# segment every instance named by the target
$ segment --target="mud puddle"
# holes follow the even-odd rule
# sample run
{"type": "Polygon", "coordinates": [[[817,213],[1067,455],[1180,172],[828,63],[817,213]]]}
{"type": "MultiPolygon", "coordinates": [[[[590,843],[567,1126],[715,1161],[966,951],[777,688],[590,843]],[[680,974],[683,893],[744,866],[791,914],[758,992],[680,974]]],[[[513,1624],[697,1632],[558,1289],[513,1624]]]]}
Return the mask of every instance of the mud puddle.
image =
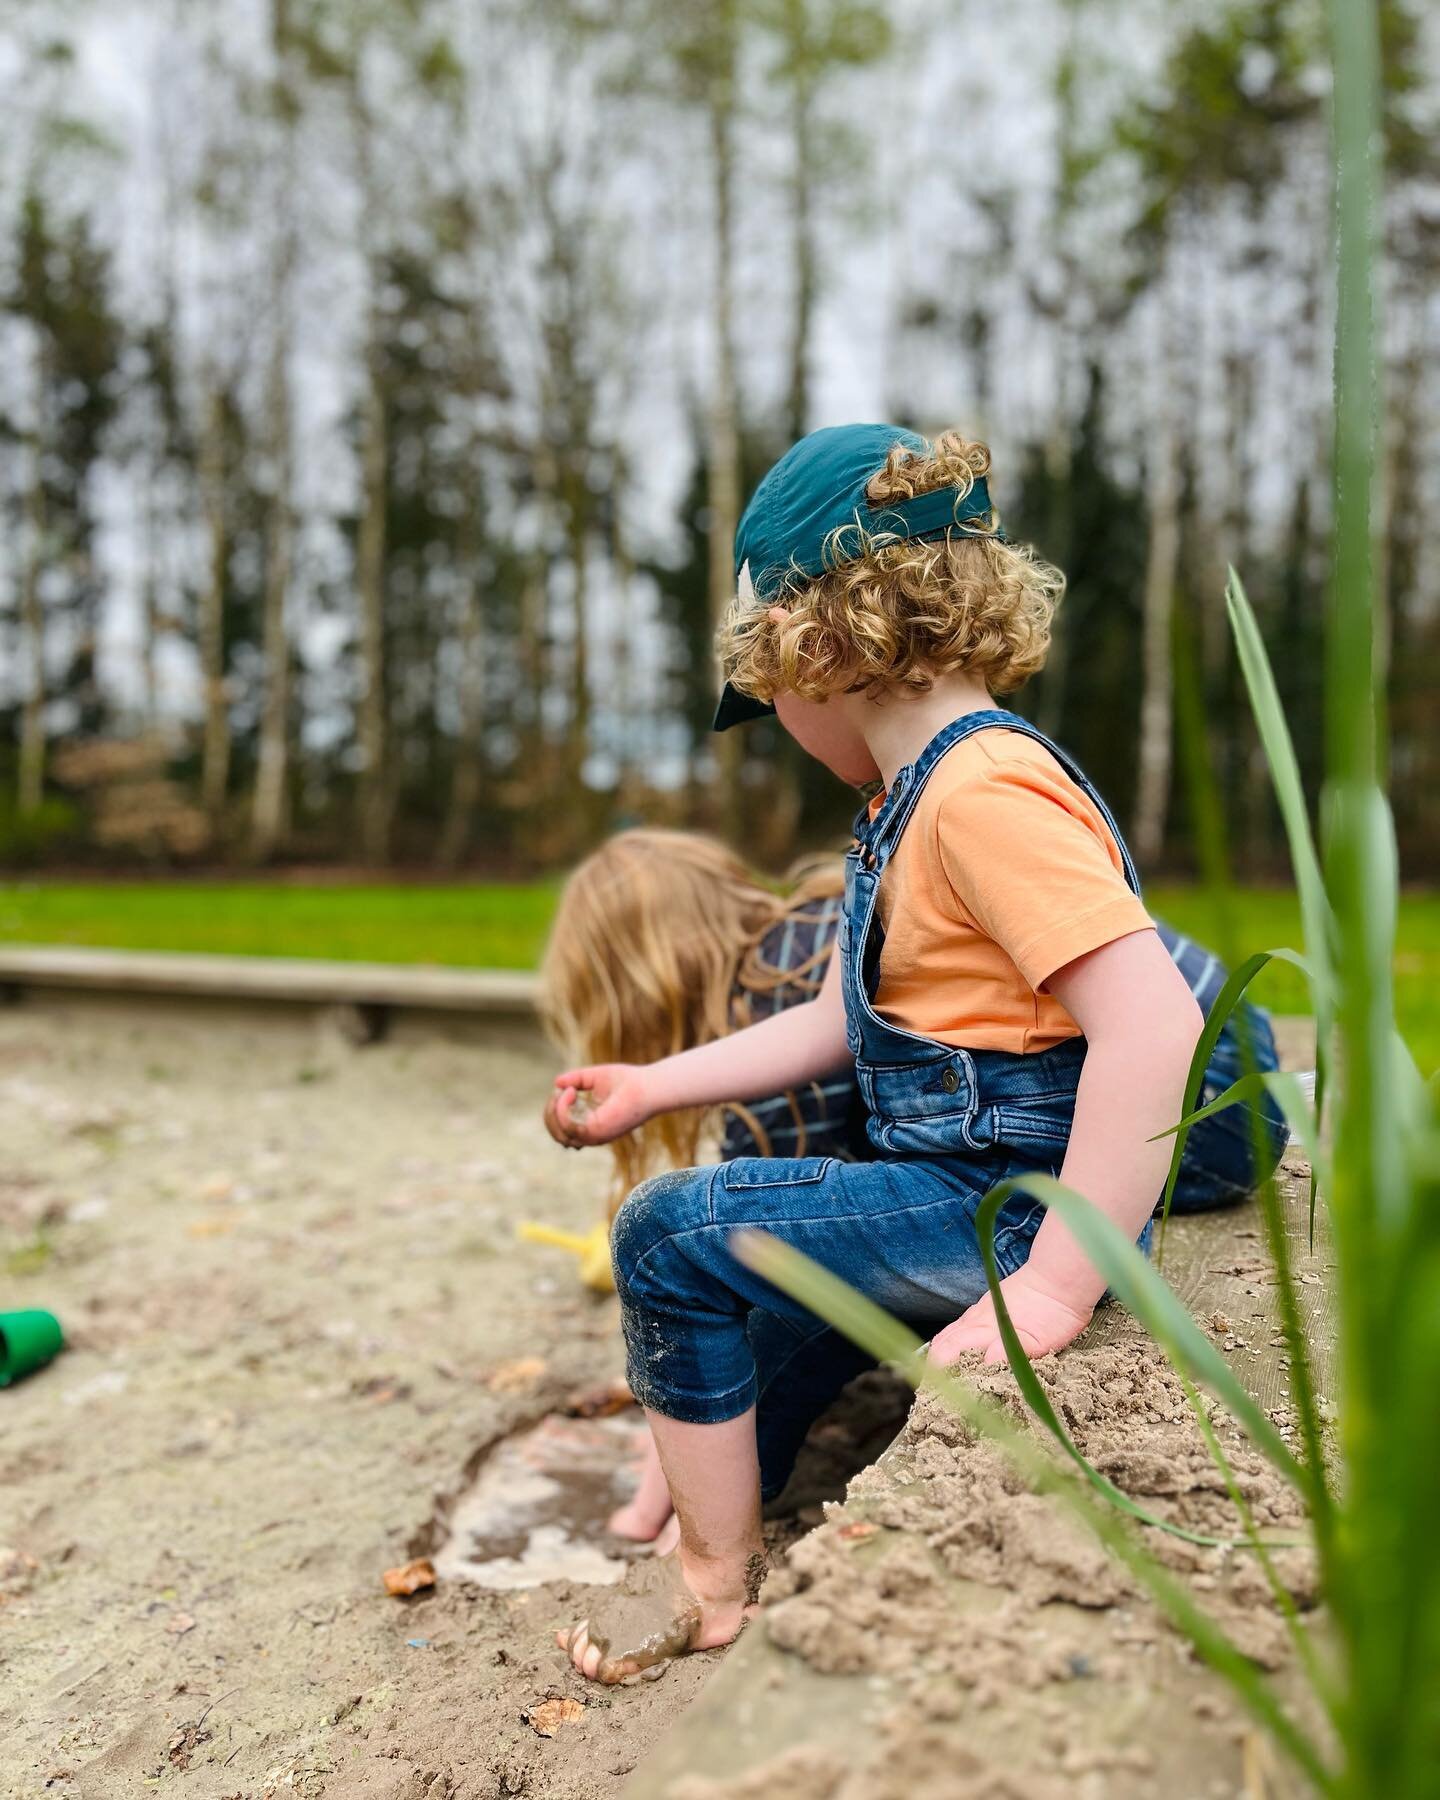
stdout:
{"type": "Polygon", "coordinates": [[[463,1581],[497,1591],[537,1588],[560,1580],[589,1585],[618,1583],[638,1549],[612,1536],[607,1529],[608,1516],[635,1493],[649,1432],[639,1408],[630,1407],[611,1416],[587,1418],[553,1414],[499,1442],[485,1458],[472,1480],[437,1521],[442,1535],[432,1560],[441,1581],[463,1581]]]}

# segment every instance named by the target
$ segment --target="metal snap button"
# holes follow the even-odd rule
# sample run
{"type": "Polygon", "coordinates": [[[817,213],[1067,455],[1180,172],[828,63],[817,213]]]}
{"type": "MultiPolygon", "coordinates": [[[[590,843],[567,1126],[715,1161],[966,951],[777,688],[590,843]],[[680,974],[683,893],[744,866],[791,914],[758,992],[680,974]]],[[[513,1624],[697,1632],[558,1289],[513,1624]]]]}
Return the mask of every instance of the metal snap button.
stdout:
{"type": "Polygon", "coordinates": [[[958,1090],[960,1083],[960,1077],[958,1071],[953,1067],[947,1067],[944,1071],[941,1078],[941,1086],[946,1093],[953,1094],[958,1090]]]}

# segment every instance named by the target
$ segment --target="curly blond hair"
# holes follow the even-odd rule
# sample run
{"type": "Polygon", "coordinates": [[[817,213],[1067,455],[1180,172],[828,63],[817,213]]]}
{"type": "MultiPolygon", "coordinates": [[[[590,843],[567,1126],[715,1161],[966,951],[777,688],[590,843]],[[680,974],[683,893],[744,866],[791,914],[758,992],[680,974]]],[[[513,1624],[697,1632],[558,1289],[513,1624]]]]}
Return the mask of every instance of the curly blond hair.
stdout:
{"type": "MultiPolygon", "coordinates": [[[[783,690],[807,699],[899,685],[923,691],[940,675],[965,670],[998,695],[1013,692],[1043,666],[1049,646],[1051,619],[1065,588],[1065,576],[1030,550],[1001,540],[995,511],[936,539],[909,539],[851,524],[832,534],[827,549],[835,564],[819,577],[793,576],[777,595],[736,597],[716,638],[726,680],[741,692],[767,700],[783,690]],[[772,607],[784,609],[784,621],[769,617],[772,607]]],[[[865,488],[868,502],[878,508],[950,486],[960,500],[991,467],[989,447],[947,430],[921,451],[897,442],[865,488]]]]}

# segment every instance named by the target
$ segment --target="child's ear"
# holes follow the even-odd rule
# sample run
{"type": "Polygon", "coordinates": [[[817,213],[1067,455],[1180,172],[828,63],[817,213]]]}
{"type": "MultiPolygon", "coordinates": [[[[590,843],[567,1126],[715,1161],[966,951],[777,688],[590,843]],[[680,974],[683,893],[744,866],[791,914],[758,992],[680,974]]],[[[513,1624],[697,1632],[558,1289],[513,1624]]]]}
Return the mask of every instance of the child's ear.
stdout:
{"type": "Polygon", "coordinates": [[[783,607],[775,606],[767,609],[767,618],[774,623],[784,623],[788,617],[787,611],[783,607]]]}

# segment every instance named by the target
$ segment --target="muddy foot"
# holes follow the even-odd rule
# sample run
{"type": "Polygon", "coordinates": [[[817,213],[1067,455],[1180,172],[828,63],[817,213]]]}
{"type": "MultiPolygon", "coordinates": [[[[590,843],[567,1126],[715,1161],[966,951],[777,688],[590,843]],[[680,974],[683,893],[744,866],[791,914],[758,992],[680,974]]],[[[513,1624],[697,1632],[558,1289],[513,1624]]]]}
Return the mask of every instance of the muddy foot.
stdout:
{"type": "Polygon", "coordinates": [[[744,1593],[731,1599],[701,1600],[688,1586],[677,1555],[632,1565],[621,1588],[598,1599],[591,1616],[568,1631],[556,1632],[556,1644],[568,1653],[578,1670],[590,1678],[609,1685],[689,1651],[716,1647],[733,1641],[753,1609],[744,1593]]]}

